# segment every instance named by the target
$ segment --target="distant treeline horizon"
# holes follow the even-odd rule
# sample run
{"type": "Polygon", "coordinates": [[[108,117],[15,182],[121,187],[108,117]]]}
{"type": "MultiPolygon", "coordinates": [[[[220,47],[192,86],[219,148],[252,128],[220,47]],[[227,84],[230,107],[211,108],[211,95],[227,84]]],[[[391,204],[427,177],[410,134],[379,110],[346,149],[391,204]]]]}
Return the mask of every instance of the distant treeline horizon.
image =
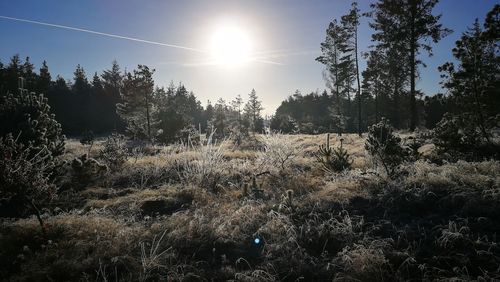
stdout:
{"type": "Polygon", "coordinates": [[[394,128],[414,130],[420,127],[431,129],[448,113],[473,120],[484,133],[488,123],[494,122],[500,107],[500,72],[499,21],[500,5],[496,4],[487,15],[482,26],[477,19],[462,36],[451,51],[456,62],[445,62],[439,67],[444,94],[426,96],[415,87],[419,65],[424,64],[417,57],[421,50],[432,53],[428,40],[436,43],[450,32],[439,23],[440,15],[432,15],[432,9],[438,1],[432,0],[423,8],[413,7],[421,19],[405,22],[407,10],[395,9],[389,1],[380,1],[371,5],[372,11],[367,14],[361,14],[355,1],[349,14],[332,21],[326,31],[326,39],[321,45],[321,56],[315,59],[325,66],[324,76],[328,91],[303,94],[298,90],[283,101],[269,121],[262,117],[263,107],[256,90],[250,88],[246,103],[239,94],[231,101],[209,101],[205,108],[188,86],[172,83],[166,87],[157,86],[153,79],[154,69],[141,65],[132,71],[124,72],[116,61],[107,69],[90,77],[79,64],[76,67],[72,81],[57,75],[54,79],[45,60],[37,72],[28,57],[23,61],[15,54],[6,65],[0,62],[0,97],[19,92],[19,77],[24,79],[23,88],[31,92],[44,94],[65,135],[78,136],[90,131],[95,134],[126,133],[135,138],[172,142],[198,132],[216,131],[219,136],[245,135],[251,132],[264,132],[265,127],[284,133],[297,133],[314,134],[328,132],[360,134],[383,118],[388,119],[394,128]],[[357,27],[361,16],[367,16],[371,19],[370,26],[375,30],[370,51],[360,57],[357,50],[357,27]],[[361,59],[367,60],[367,68],[360,74],[357,62],[361,59]],[[401,25],[399,29],[394,29],[394,25],[401,25]]]}

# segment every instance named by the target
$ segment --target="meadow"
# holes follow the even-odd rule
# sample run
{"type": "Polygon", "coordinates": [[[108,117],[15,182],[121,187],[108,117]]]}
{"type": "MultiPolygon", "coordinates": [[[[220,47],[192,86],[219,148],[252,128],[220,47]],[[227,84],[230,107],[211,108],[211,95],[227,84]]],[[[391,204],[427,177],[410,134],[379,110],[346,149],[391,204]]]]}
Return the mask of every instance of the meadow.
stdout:
{"type": "MultiPolygon", "coordinates": [[[[431,139],[424,139],[417,149],[418,158],[401,164],[396,175],[389,175],[365,150],[366,135],[272,135],[250,135],[238,145],[231,140],[213,140],[209,137],[167,146],[137,145],[125,140],[116,140],[112,149],[105,139],[99,139],[91,145],[84,145],[75,139],[67,140],[64,157],[68,168],[55,199],[42,211],[45,233],[35,216],[28,218],[3,218],[0,227],[0,277],[6,281],[330,281],[489,281],[500,279],[500,249],[497,236],[500,226],[500,163],[496,161],[467,162],[462,160],[449,162],[440,158],[431,139]],[[339,172],[324,170],[316,156],[320,145],[324,145],[328,136],[330,146],[347,150],[350,168],[339,172]]],[[[398,132],[404,144],[410,144],[417,134],[398,132]]]]}

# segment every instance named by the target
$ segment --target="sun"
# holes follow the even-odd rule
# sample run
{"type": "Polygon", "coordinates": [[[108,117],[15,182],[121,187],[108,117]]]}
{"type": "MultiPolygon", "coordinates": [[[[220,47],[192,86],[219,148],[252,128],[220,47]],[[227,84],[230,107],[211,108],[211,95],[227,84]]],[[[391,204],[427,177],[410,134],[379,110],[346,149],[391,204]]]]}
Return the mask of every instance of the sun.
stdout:
{"type": "Polygon", "coordinates": [[[215,30],[212,37],[211,46],[210,50],[214,63],[218,65],[232,66],[245,64],[251,60],[252,42],[247,32],[244,30],[236,26],[226,25],[227,26],[222,26],[215,30]]]}

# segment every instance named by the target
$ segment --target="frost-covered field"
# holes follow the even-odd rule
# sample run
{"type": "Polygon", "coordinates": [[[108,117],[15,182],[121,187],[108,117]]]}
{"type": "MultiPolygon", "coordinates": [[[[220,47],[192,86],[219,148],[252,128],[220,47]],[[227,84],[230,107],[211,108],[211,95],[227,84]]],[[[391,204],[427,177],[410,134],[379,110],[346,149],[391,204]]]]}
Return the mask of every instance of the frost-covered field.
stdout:
{"type": "MultiPolygon", "coordinates": [[[[325,171],[315,156],[320,146],[326,143],[325,135],[260,135],[246,139],[238,147],[232,141],[212,141],[202,145],[149,146],[129,151],[124,163],[114,166],[69,173],[57,197],[43,213],[47,234],[42,234],[36,218],[18,219],[3,219],[0,230],[0,277],[5,280],[64,281],[86,280],[91,281],[219,281],[226,280],[249,281],[312,281],[316,280],[375,281],[455,279],[460,280],[482,280],[499,279],[500,252],[497,235],[500,230],[500,163],[496,161],[447,163],[436,161],[434,146],[428,141],[419,148],[420,159],[403,163],[395,177],[388,177],[380,165],[376,166],[364,147],[365,139],[352,134],[342,135],[342,147],[348,151],[351,168],[342,172],[325,171]]],[[[71,139],[66,145],[65,157],[70,168],[73,160],[88,152],[100,165],[103,141],[96,142],[91,149],[71,139]]],[[[340,137],[331,135],[329,145],[337,149],[341,144],[340,137]]]]}

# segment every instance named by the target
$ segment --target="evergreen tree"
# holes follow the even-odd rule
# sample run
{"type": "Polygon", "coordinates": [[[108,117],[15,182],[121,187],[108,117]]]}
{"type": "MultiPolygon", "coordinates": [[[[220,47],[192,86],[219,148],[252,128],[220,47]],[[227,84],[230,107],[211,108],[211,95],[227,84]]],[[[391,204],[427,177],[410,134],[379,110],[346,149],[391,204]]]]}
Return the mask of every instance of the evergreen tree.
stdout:
{"type": "Polygon", "coordinates": [[[423,63],[417,59],[421,49],[427,51],[429,55],[432,55],[432,46],[428,43],[429,39],[436,43],[442,38],[452,31],[443,27],[440,22],[441,15],[433,15],[432,11],[439,0],[381,0],[371,5],[373,9],[372,17],[374,21],[369,25],[376,30],[372,38],[378,41],[384,46],[391,44],[395,44],[406,51],[407,62],[409,69],[410,95],[410,130],[414,130],[418,123],[416,99],[417,92],[415,86],[416,79],[418,74],[418,64],[423,63]]]}
{"type": "Polygon", "coordinates": [[[102,121],[106,123],[105,128],[109,131],[115,131],[122,132],[125,128],[125,124],[116,111],[117,104],[121,102],[120,90],[122,86],[123,75],[121,73],[119,65],[116,60],[112,62],[112,69],[104,70],[101,75],[101,79],[103,88],[103,96],[101,100],[105,106],[107,115],[105,120],[102,121]]]}
{"type": "Polygon", "coordinates": [[[214,117],[215,110],[210,100],[209,101],[208,99],[206,108],[204,112],[204,118],[206,122],[206,132],[210,132],[212,131],[214,127],[212,122],[214,117]]]}
{"type": "Polygon", "coordinates": [[[99,75],[98,77],[97,73],[96,71],[93,77],[92,84],[92,88],[93,92],[98,93],[100,93],[103,89],[102,80],[101,82],[99,75]]]}
{"type": "Polygon", "coordinates": [[[357,125],[358,135],[361,136],[362,134],[362,115],[361,108],[362,104],[361,95],[360,76],[359,69],[358,46],[358,30],[359,22],[361,15],[356,2],[352,2],[352,7],[349,13],[342,17],[342,24],[346,30],[348,39],[349,48],[353,56],[348,56],[349,60],[354,67],[351,71],[353,72],[356,77],[357,86],[356,90],[357,110],[358,114],[357,119],[358,120],[357,125]]]}
{"type": "Polygon", "coordinates": [[[4,65],[0,59],[0,97],[4,95],[4,90],[5,92],[7,91],[3,89],[5,88],[4,82],[5,84],[5,76],[6,69],[5,71],[4,65]]]}
{"type": "MultiPolygon", "coordinates": [[[[64,150],[64,137],[62,133],[60,124],[55,119],[55,115],[51,112],[47,98],[42,95],[31,92],[24,88],[23,83],[20,83],[17,93],[10,92],[5,96],[0,98],[0,137],[5,137],[11,133],[17,143],[30,148],[34,154],[43,150],[48,150],[52,156],[57,156],[62,154],[64,150]]],[[[19,80],[24,82],[24,79],[19,80]]]]}
{"type": "Polygon", "coordinates": [[[449,62],[441,66],[439,70],[443,73],[444,85],[459,102],[461,109],[461,113],[468,113],[475,118],[469,122],[471,122],[480,129],[482,137],[486,140],[489,140],[488,126],[488,118],[496,115],[500,106],[500,99],[498,96],[498,89],[500,89],[500,47],[499,43],[500,34],[498,29],[500,5],[496,5],[494,9],[489,13],[485,22],[485,30],[483,31],[477,19],[472,27],[462,34],[462,37],[456,42],[456,46],[453,50],[453,55],[459,64],[449,62]]]}
{"type": "Polygon", "coordinates": [[[5,80],[3,84],[4,86],[4,93],[10,92],[11,93],[17,93],[18,91],[18,78],[23,76],[22,64],[18,54],[17,54],[13,56],[12,56],[9,63],[6,68],[5,71],[5,77],[4,75],[5,80]]]}
{"type": "Polygon", "coordinates": [[[212,123],[217,136],[221,137],[222,138],[224,137],[226,133],[227,121],[226,122],[228,107],[225,101],[221,97],[217,102],[214,107],[214,116],[213,121],[212,123]]]}
{"type": "Polygon", "coordinates": [[[37,84],[38,76],[34,71],[34,65],[30,62],[30,57],[26,57],[25,61],[22,66],[22,77],[23,77],[25,81],[25,85],[24,86],[27,90],[31,91],[35,91],[36,89],[37,84]]]}
{"type": "Polygon", "coordinates": [[[48,63],[44,60],[39,70],[39,76],[37,82],[36,90],[40,93],[45,93],[46,95],[49,91],[52,83],[51,76],[47,64],[48,63]]]}
{"type": "Polygon", "coordinates": [[[129,72],[123,81],[121,92],[123,103],[117,104],[117,113],[126,121],[128,133],[135,138],[146,139],[151,142],[152,142],[154,135],[153,128],[155,124],[152,118],[154,111],[153,101],[154,81],[152,77],[154,70],[144,65],[138,65],[138,69],[133,71],[133,74],[129,72]]]}
{"type": "Polygon", "coordinates": [[[74,70],[74,75],[72,89],[73,92],[78,95],[83,95],[87,94],[90,87],[90,85],[88,82],[84,69],[78,64],[75,71],[74,70]]]}
{"type": "Polygon", "coordinates": [[[165,142],[174,142],[181,138],[186,138],[200,127],[203,122],[203,109],[200,103],[196,98],[193,93],[188,91],[184,85],[180,84],[176,88],[172,82],[166,91],[162,88],[157,89],[155,92],[155,99],[158,110],[156,117],[161,134],[158,136],[160,141],[165,142]]]}
{"type": "Polygon", "coordinates": [[[231,101],[231,109],[233,114],[232,115],[232,121],[231,121],[234,125],[239,131],[243,131],[242,111],[243,101],[241,95],[237,95],[235,99],[231,101]]]}
{"type": "Polygon", "coordinates": [[[326,39],[321,45],[321,49],[322,55],[315,60],[325,65],[326,69],[324,74],[324,78],[327,86],[335,97],[337,99],[331,109],[330,113],[337,129],[338,134],[341,135],[345,128],[346,119],[342,103],[343,94],[347,94],[348,102],[348,106],[350,103],[349,94],[351,89],[352,79],[351,75],[353,66],[351,58],[349,54],[348,34],[344,26],[338,23],[335,18],[330,24],[326,32],[326,39]]]}
{"type": "Polygon", "coordinates": [[[247,102],[245,105],[244,110],[245,114],[249,120],[250,127],[253,133],[261,131],[263,129],[261,121],[258,119],[262,119],[261,115],[261,111],[263,110],[262,104],[259,100],[257,95],[255,89],[252,89],[247,102]]]}

